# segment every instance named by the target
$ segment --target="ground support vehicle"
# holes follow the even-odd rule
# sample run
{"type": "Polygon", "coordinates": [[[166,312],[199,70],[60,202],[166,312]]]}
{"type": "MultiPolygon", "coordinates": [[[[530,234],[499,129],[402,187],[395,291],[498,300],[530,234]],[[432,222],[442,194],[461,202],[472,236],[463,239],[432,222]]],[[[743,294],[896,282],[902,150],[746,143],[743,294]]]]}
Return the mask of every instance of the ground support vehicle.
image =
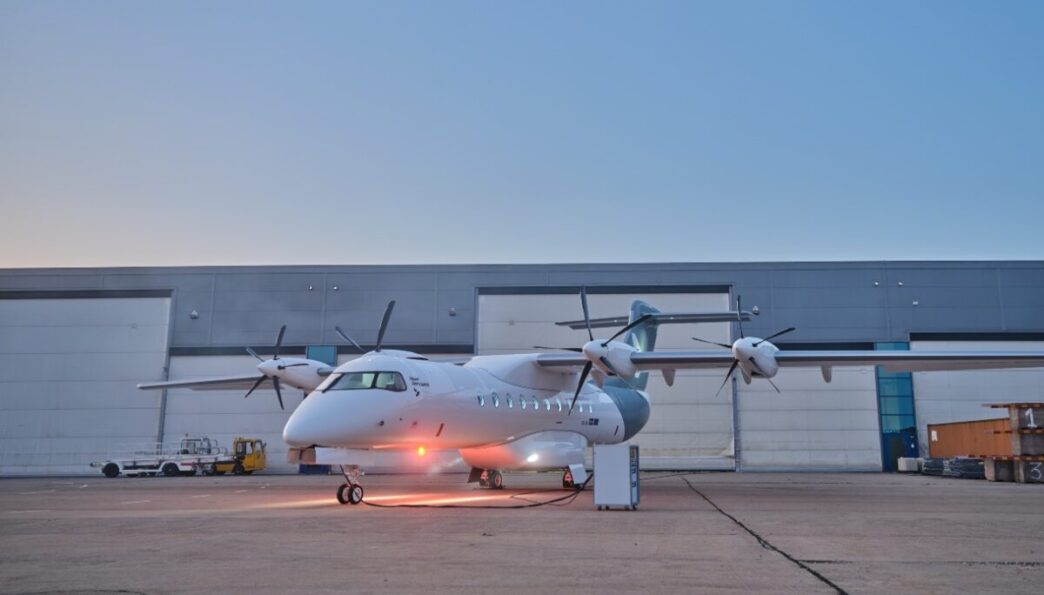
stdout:
{"type": "Polygon", "coordinates": [[[249,475],[255,471],[264,470],[266,465],[265,443],[258,439],[237,437],[233,442],[232,456],[215,462],[203,468],[203,473],[222,475],[230,472],[237,475],[245,474],[249,475]]]}
{"type": "Polygon", "coordinates": [[[105,460],[91,463],[91,467],[99,468],[106,477],[113,478],[120,475],[133,476],[154,476],[162,474],[166,476],[189,475],[211,468],[216,464],[233,460],[227,449],[220,448],[215,441],[207,437],[192,437],[186,436],[176,443],[168,445],[151,445],[147,447],[125,449],[122,454],[111,456],[105,460]]]}

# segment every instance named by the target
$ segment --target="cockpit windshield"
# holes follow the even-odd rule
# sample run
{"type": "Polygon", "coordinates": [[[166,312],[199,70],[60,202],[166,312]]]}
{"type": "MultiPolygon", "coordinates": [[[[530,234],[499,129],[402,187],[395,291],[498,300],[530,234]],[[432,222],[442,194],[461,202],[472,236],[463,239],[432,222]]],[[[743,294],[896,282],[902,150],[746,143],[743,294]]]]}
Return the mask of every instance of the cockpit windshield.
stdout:
{"type": "Polygon", "coordinates": [[[334,379],[323,391],[377,389],[401,392],[406,390],[406,384],[401,374],[397,372],[378,372],[351,372],[345,373],[334,379]]]}

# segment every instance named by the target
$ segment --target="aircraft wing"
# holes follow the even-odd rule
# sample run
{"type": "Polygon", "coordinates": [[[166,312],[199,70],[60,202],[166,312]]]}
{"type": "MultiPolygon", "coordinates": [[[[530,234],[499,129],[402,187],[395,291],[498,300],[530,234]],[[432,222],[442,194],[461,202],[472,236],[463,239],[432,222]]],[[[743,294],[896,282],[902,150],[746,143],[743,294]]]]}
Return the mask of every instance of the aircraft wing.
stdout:
{"type": "Polygon", "coordinates": [[[226,390],[241,389],[246,390],[252,387],[255,382],[264,375],[257,373],[249,375],[208,378],[147,383],[137,384],[138,389],[147,389],[190,388],[194,390],[226,390]]]}
{"type": "MultiPolygon", "coordinates": [[[[775,358],[780,367],[883,366],[891,372],[1027,368],[1044,367],[1044,351],[798,351],[777,351],[775,358]]],[[[731,365],[734,356],[728,351],[693,350],[687,351],[636,352],[631,354],[631,361],[639,370],[654,369],[672,369],[717,368],[731,365]]],[[[566,353],[539,354],[535,362],[542,367],[570,367],[583,366],[588,360],[580,354],[566,353]]]]}

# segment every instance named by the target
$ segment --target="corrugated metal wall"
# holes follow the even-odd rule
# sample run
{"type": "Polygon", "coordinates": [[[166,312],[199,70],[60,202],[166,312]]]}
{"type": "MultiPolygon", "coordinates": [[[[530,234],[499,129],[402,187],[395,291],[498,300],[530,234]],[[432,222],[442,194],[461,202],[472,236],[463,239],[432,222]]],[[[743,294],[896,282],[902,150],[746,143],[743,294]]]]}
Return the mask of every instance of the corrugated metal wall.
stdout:
{"type": "Polygon", "coordinates": [[[160,393],[145,393],[134,388],[137,382],[161,377],[166,360],[170,298],[86,299],[0,299],[0,475],[85,473],[89,462],[105,458],[108,452],[156,442],[160,411],[160,393]]]}

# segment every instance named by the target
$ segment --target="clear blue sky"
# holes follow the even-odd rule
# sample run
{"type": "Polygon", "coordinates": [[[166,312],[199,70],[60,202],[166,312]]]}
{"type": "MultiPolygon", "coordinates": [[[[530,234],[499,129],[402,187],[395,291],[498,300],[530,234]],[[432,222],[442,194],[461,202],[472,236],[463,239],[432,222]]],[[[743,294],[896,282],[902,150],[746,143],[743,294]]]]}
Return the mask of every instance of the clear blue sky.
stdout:
{"type": "Polygon", "coordinates": [[[5,2],[0,10],[0,267],[340,263],[411,263],[935,259],[1044,259],[1044,2],[328,2],[5,2]]]}

